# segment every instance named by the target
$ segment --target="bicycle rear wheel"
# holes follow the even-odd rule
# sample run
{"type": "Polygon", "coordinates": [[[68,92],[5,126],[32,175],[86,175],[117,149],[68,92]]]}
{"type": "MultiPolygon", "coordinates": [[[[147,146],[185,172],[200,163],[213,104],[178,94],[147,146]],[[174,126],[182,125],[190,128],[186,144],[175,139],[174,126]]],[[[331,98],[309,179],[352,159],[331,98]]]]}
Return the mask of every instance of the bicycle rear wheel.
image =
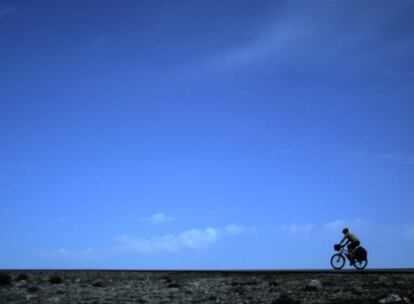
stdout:
{"type": "Polygon", "coordinates": [[[354,267],[359,270],[363,270],[367,265],[368,263],[367,258],[366,260],[360,261],[355,261],[354,267]]]}
{"type": "Polygon", "coordinates": [[[334,254],[331,258],[330,262],[332,267],[337,270],[342,269],[344,266],[346,261],[344,256],[338,253],[339,254],[334,254]]]}

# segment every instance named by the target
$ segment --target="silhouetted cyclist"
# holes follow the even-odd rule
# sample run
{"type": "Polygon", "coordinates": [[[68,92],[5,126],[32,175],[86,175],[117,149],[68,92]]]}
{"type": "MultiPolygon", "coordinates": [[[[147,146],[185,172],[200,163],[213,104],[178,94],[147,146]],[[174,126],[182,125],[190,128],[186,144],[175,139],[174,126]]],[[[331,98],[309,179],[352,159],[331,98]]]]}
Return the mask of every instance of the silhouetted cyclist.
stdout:
{"type": "Polygon", "coordinates": [[[350,263],[352,266],[354,263],[354,249],[361,245],[359,240],[354,234],[350,233],[348,228],[344,228],[342,232],[343,232],[344,236],[340,243],[338,243],[342,246],[344,246],[348,245],[348,247],[350,263]]]}

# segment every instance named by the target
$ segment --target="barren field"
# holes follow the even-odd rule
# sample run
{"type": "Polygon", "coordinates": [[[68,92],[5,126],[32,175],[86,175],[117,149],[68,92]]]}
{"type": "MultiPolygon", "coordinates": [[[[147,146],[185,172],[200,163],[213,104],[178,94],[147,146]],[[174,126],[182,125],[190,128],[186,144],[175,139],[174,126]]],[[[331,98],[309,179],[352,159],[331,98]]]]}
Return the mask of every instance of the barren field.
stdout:
{"type": "Polygon", "coordinates": [[[5,270],[0,272],[0,303],[141,303],[271,303],[275,304],[300,303],[376,303],[380,304],[395,303],[414,303],[414,271],[365,271],[361,272],[351,271],[336,272],[332,271],[252,271],[248,272],[200,271],[158,271],[154,272],[136,271],[37,271],[9,271],[5,270]]]}

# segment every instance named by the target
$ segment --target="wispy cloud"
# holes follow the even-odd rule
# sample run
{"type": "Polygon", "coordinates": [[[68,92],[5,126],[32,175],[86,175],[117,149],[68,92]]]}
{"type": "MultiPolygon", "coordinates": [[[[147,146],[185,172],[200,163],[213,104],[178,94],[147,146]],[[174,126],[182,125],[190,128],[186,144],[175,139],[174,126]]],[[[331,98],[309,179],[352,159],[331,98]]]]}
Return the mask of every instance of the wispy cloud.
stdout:
{"type": "Polygon", "coordinates": [[[226,68],[242,66],[247,65],[261,61],[269,57],[270,55],[274,55],[283,50],[288,45],[292,43],[296,38],[296,33],[284,29],[280,30],[272,31],[267,28],[263,30],[261,37],[247,44],[233,47],[233,48],[221,54],[214,59],[219,66],[226,68]]]}
{"type": "Polygon", "coordinates": [[[234,236],[247,233],[251,233],[255,231],[255,227],[248,227],[236,225],[229,225],[223,228],[215,228],[211,227],[203,229],[193,228],[177,234],[170,234],[162,236],[156,236],[149,238],[145,238],[129,235],[123,235],[117,238],[120,250],[126,252],[146,253],[161,252],[178,252],[185,249],[200,249],[205,248],[217,242],[219,239],[230,236],[234,236]]]}
{"type": "Polygon", "coordinates": [[[292,234],[306,233],[311,231],[312,230],[314,226],[312,223],[301,224],[295,223],[297,222],[293,222],[289,224],[285,224],[278,226],[279,230],[291,233],[292,234]]]}
{"type": "Polygon", "coordinates": [[[256,227],[252,226],[244,226],[232,224],[231,224],[224,227],[224,231],[225,235],[229,235],[248,234],[255,233],[256,231],[256,227]]]}
{"type": "Polygon", "coordinates": [[[251,39],[234,45],[217,53],[209,63],[209,67],[227,70],[257,64],[273,62],[280,66],[316,66],[320,69],[327,68],[338,69],[338,64],[347,69],[362,69],[369,68],[378,72],[379,68],[386,71],[392,70],[392,75],[399,74],[398,70],[391,61],[385,60],[391,51],[391,47],[400,49],[402,53],[409,55],[414,44],[407,39],[410,32],[403,27],[397,36],[391,34],[397,20],[404,20],[403,17],[410,18],[405,13],[411,4],[402,1],[391,5],[386,5],[382,2],[375,3],[371,2],[361,3],[357,1],[314,1],[304,2],[299,5],[295,2],[285,1],[275,9],[273,16],[268,21],[264,20],[261,30],[251,39]],[[389,44],[385,43],[388,39],[393,42],[389,44]],[[348,22],[352,19],[352,25],[348,22]]]}
{"type": "Polygon", "coordinates": [[[386,161],[399,163],[401,164],[414,165],[414,155],[410,154],[402,153],[383,153],[381,154],[377,154],[373,155],[373,158],[386,161]]]}
{"type": "Polygon", "coordinates": [[[353,228],[360,229],[361,229],[364,224],[363,220],[359,218],[355,218],[357,219],[348,220],[344,219],[338,219],[325,223],[324,226],[325,230],[330,231],[328,232],[341,233],[343,229],[343,228],[348,227],[351,231],[353,228]]]}
{"type": "Polygon", "coordinates": [[[141,220],[143,220],[150,223],[155,225],[165,223],[173,220],[174,218],[170,216],[168,216],[164,213],[160,212],[154,214],[149,217],[144,218],[141,220]]]}
{"type": "Polygon", "coordinates": [[[5,6],[0,6],[0,18],[4,17],[5,16],[14,14],[16,12],[16,8],[14,6],[4,5],[5,6]]]}
{"type": "Polygon", "coordinates": [[[95,249],[90,247],[85,249],[76,251],[77,250],[69,250],[65,248],[61,248],[57,249],[46,255],[48,256],[56,258],[60,258],[79,259],[100,259],[101,257],[100,253],[95,249]]]}
{"type": "Polygon", "coordinates": [[[295,41],[306,35],[306,31],[298,31],[288,27],[280,27],[273,25],[267,25],[263,27],[262,31],[257,38],[245,44],[237,45],[227,50],[226,50],[214,57],[210,63],[210,66],[221,69],[226,69],[240,67],[257,63],[278,55],[281,53],[291,45],[296,44],[295,41]]]}

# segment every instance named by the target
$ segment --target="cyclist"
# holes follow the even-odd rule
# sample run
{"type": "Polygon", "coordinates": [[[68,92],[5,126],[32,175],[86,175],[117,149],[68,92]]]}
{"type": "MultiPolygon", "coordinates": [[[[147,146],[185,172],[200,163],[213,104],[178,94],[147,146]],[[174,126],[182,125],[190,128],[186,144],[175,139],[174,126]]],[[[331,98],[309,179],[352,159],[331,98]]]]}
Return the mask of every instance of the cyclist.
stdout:
{"type": "Polygon", "coordinates": [[[352,265],[355,263],[354,260],[353,253],[354,249],[361,245],[359,240],[354,234],[350,233],[348,228],[344,228],[342,232],[343,232],[344,236],[339,245],[344,246],[349,245],[347,246],[349,253],[350,264],[352,265]]]}

